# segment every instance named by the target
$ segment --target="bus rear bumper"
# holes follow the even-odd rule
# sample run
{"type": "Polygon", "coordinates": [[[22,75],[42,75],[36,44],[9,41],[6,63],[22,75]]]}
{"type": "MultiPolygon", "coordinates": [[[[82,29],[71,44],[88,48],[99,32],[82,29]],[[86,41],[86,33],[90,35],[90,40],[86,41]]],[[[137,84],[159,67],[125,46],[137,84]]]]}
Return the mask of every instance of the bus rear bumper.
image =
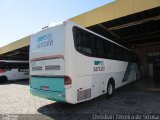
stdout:
{"type": "Polygon", "coordinates": [[[65,93],[63,92],[51,91],[43,90],[35,89],[30,87],[30,91],[32,95],[40,97],[51,100],[61,102],[66,102],[66,100],[65,93]]]}

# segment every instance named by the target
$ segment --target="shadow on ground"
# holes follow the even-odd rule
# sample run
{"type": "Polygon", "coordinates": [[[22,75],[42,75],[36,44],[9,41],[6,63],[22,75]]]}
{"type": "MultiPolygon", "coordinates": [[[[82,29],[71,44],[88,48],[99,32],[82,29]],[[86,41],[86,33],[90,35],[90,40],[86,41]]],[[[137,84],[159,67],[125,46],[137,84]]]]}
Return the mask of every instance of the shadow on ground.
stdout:
{"type": "Polygon", "coordinates": [[[65,118],[74,119],[82,119],[86,118],[89,119],[93,119],[94,115],[97,114],[123,114],[136,114],[151,113],[155,113],[159,112],[160,107],[159,100],[160,102],[160,98],[159,93],[146,92],[137,90],[134,86],[134,84],[130,84],[117,90],[114,97],[110,99],[106,99],[104,95],[99,97],[92,100],[77,104],[74,105],[70,104],[56,102],[45,106],[41,107],[37,110],[38,112],[48,116],[55,119],[67,119],[65,118]]]}

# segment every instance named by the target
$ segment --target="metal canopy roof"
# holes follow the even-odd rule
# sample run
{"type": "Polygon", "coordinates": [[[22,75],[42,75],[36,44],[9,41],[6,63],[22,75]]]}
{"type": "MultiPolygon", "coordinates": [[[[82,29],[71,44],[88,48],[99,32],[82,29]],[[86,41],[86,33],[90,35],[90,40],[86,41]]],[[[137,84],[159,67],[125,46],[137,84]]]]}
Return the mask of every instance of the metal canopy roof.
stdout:
{"type": "Polygon", "coordinates": [[[29,59],[29,46],[25,46],[27,47],[23,47],[9,52],[5,53],[1,55],[0,56],[0,60],[24,60],[28,61],[29,59]]]}
{"type": "Polygon", "coordinates": [[[29,50],[30,36],[28,36],[26,37],[21,39],[17,41],[12,43],[0,48],[0,60],[5,60],[3,59],[10,60],[28,60],[29,58],[29,50]]]}
{"type": "Polygon", "coordinates": [[[127,46],[137,46],[149,44],[159,44],[160,42],[160,7],[156,7],[156,8],[151,9],[141,12],[126,16],[109,21],[101,23],[88,27],[87,28],[98,33],[102,35],[118,42],[127,46]]]}
{"type": "Polygon", "coordinates": [[[160,0],[118,0],[116,1],[98,8],[88,12],[80,15],[73,18],[71,18],[71,20],[81,25],[106,37],[126,46],[131,47],[148,45],[153,44],[159,44],[160,34],[159,36],[160,30],[160,0]]]}

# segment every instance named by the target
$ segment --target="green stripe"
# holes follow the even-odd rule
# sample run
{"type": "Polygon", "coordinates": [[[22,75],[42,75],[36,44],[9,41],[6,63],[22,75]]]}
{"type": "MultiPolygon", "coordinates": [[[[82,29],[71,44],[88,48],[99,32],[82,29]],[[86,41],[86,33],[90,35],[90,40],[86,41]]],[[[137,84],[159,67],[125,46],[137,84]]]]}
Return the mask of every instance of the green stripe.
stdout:
{"type": "Polygon", "coordinates": [[[122,81],[123,82],[128,80],[129,78],[129,76],[132,70],[132,66],[133,64],[132,63],[128,63],[127,68],[125,72],[124,77],[122,81]]]}
{"type": "Polygon", "coordinates": [[[94,65],[102,65],[103,67],[103,61],[94,61],[94,65]]]}

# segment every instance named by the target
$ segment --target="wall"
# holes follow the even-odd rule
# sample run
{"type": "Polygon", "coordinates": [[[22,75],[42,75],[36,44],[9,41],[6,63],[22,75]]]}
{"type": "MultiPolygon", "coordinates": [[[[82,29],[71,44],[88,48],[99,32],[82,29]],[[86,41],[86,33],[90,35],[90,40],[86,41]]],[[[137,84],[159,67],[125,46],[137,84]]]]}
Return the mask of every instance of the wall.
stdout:
{"type": "Polygon", "coordinates": [[[148,63],[149,64],[147,59],[147,55],[148,57],[149,53],[153,53],[160,52],[160,45],[156,45],[152,46],[147,46],[135,48],[133,49],[135,53],[137,53],[139,56],[142,62],[142,68],[144,72],[144,76],[149,76],[149,67],[148,63]]]}

